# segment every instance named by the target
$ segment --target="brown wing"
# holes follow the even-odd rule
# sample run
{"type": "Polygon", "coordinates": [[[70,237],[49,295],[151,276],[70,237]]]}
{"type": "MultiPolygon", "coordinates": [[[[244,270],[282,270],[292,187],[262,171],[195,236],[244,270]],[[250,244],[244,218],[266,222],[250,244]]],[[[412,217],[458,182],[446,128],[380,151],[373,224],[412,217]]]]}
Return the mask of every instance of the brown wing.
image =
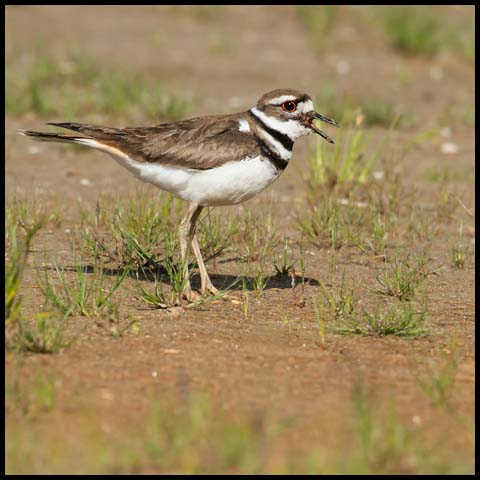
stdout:
{"type": "Polygon", "coordinates": [[[74,123],[54,123],[50,124],[79,132],[108,145],[116,147],[138,161],[191,168],[201,170],[214,168],[232,160],[240,160],[248,156],[260,154],[260,148],[254,136],[246,132],[239,131],[238,118],[230,116],[200,117],[173,123],[161,124],[149,127],[129,127],[121,129],[74,123]]]}

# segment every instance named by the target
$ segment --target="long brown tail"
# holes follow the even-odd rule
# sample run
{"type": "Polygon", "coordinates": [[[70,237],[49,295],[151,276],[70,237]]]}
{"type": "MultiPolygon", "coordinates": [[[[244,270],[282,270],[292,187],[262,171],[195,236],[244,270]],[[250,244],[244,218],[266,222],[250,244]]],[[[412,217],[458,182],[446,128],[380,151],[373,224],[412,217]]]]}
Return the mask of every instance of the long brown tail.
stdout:
{"type": "Polygon", "coordinates": [[[103,152],[108,154],[116,160],[121,165],[136,175],[139,173],[138,164],[111,141],[102,140],[106,137],[110,137],[119,135],[121,137],[124,130],[105,127],[73,123],[52,123],[48,125],[58,126],[78,131],[85,135],[83,136],[68,134],[40,132],[23,130],[19,130],[20,134],[27,136],[37,141],[57,142],[83,145],[103,152]]]}
{"type": "Polygon", "coordinates": [[[47,123],[47,125],[55,126],[75,131],[81,133],[83,136],[69,134],[55,133],[40,132],[24,130],[19,130],[20,134],[30,137],[34,140],[40,141],[71,143],[85,143],[78,140],[84,140],[89,138],[99,140],[106,139],[114,135],[119,135],[121,129],[106,127],[102,127],[94,125],[66,122],[63,123],[47,123]]]}
{"type": "Polygon", "coordinates": [[[80,138],[87,138],[68,134],[51,133],[37,132],[33,131],[19,130],[18,132],[23,135],[30,137],[34,140],[39,141],[51,142],[72,143],[77,143],[80,138]]]}

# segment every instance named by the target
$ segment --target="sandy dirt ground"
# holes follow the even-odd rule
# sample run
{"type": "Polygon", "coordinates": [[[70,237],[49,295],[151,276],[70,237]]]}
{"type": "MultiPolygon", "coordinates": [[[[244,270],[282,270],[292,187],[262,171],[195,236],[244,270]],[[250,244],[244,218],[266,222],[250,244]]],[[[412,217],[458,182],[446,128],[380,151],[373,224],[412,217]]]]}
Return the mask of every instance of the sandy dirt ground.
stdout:
{"type": "MultiPolygon", "coordinates": [[[[403,423],[427,442],[438,442],[440,454],[472,466],[473,440],[471,430],[457,420],[459,416],[474,423],[474,266],[458,270],[450,260],[450,246],[462,221],[467,242],[474,247],[474,210],[474,126],[452,117],[439,127],[448,128],[447,140],[438,133],[413,147],[395,167],[406,192],[416,191],[415,202],[429,212],[425,220],[435,227],[427,262],[435,273],[427,277],[422,287],[428,294],[427,336],[417,339],[336,334],[329,319],[324,347],[320,346],[314,307],[309,299],[302,308],[288,275],[272,277],[260,299],[250,292],[248,316],[241,315],[241,286],[233,290],[239,300],[223,299],[192,308],[152,309],[133,297],[129,278],[116,295],[122,318],[135,318],[136,328],[115,339],[96,319],[74,316],[68,324],[77,341],[57,355],[6,353],[7,376],[14,377],[27,389],[36,377],[53,376],[57,386],[54,408],[26,415],[7,408],[7,458],[11,472],[102,471],[78,443],[90,423],[98,428],[108,441],[128,436],[134,427],[148,428],[150,405],[163,397],[180,404],[187,392],[202,392],[223,415],[257,412],[273,425],[288,419],[292,424],[278,435],[279,452],[307,452],[314,449],[336,458],[352,450],[352,391],[359,381],[374,398],[379,412],[394,407],[403,423]],[[437,371],[448,356],[453,335],[458,344],[458,364],[450,400],[458,416],[432,401],[420,388],[414,372],[437,371]],[[436,215],[444,187],[462,201],[447,219],[436,215]],[[447,185],[425,179],[431,169],[454,172],[447,185]],[[458,150],[450,154],[441,153],[444,142],[454,142],[458,150]],[[26,462],[20,462],[14,452],[23,452],[19,444],[27,445],[26,462]]],[[[187,116],[232,112],[250,108],[262,94],[275,88],[292,87],[320,96],[323,84],[334,84],[339,91],[400,103],[418,119],[413,126],[394,130],[384,159],[421,133],[437,125],[442,114],[451,104],[474,102],[474,67],[451,54],[430,58],[401,56],[384,42],[379,31],[364,35],[354,7],[342,9],[325,51],[316,54],[307,31],[291,6],[225,7],[212,16],[198,16],[191,12],[163,7],[54,7],[29,6],[6,8],[7,70],[13,55],[27,55],[40,45],[59,59],[73,44],[100,61],[150,76],[170,90],[193,97],[187,116]],[[401,69],[408,70],[410,82],[400,86],[395,79],[401,69]],[[348,73],[340,74],[339,64],[348,64],[348,73]],[[225,53],[219,39],[228,39],[225,53]]],[[[35,312],[43,302],[34,275],[48,254],[64,267],[74,265],[70,240],[80,225],[79,211],[110,207],[116,194],[125,202],[138,188],[137,181],[102,154],[45,143],[32,150],[32,144],[15,133],[17,128],[41,129],[44,122],[72,119],[6,114],[6,202],[16,198],[33,199],[47,211],[60,210],[60,221],[43,229],[35,240],[22,286],[26,312],[35,312]]],[[[244,206],[220,208],[222,216],[241,214],[245,208],[260,215],[270,208],[281,239],[287,234],[295,247],[297,266],[300,235],[296,227],[296,216],[306,203],[305,175],[308,170],[308,141],[304,139],[296,143],[292,163],[278,182],[244,206]]],[[[343,271],[364,287],[375,288],[375,276],[383,267],[382,261],[347,244],[336,252],[337,276],[343,271]]],[[[330,249],[307,246],[305,298],[320,294],[318,282],[331,286],[330,249]]],[[[237,249],[228,249],[208,265],[214,283],[222,288],[243,272],[237,249]]],[[[367,309],[376,298],[369,289],[359,289],[362,305],[367,309]]],[[[417,245],[407,236],[397,238],[398,244],[413,251],[417,245]]],[[[369,129],[375,138],[383,138],[388,132],[380,126],[369,129]]],[[[155,465],[142,464],[136,469],[141,473],[157,472],[155,465]]],[[[129,466],[124,469],[113,462],[108,467],[112,472],[133,471],[129,466]]],[[[98,123],[98,117],[73,119],[89,123],[98,123]]],[[[114,126],[116,119],[106,115],[103,121],[114,126]]],[[[155,196],[154,187],[142,187],[155,196]]],[[[327,129],[333,137],[339,131],[327,129]]]]}

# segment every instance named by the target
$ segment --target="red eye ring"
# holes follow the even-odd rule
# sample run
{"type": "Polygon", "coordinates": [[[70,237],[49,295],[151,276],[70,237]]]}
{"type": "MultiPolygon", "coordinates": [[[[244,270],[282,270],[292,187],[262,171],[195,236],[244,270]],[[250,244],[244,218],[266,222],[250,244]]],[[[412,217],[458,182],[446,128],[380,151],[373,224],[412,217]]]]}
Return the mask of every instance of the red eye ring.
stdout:
{"type": "Polygon", "coordinates": [[[294,112],[297,108],[297,103],[293,101],[286,101],[281,104],[282,109],[287,112],[290,113],[294,112]]]}

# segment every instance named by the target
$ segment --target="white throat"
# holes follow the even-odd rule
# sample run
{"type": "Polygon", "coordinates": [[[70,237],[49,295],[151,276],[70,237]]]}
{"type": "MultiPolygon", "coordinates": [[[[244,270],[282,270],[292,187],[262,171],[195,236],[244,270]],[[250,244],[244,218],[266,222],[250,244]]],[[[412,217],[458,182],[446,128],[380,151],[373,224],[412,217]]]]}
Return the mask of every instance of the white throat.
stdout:
{"type": "Polygon", "coordinates": [[[289,137],[293,141],[299,138],[312,132],[312,130],[306,127],[296,120],[292,120],[284,121],[277,119],[279,118],[269,116],[255,107],[254,107],[249,111],[266,125],[271,128],[289,137]]]}

